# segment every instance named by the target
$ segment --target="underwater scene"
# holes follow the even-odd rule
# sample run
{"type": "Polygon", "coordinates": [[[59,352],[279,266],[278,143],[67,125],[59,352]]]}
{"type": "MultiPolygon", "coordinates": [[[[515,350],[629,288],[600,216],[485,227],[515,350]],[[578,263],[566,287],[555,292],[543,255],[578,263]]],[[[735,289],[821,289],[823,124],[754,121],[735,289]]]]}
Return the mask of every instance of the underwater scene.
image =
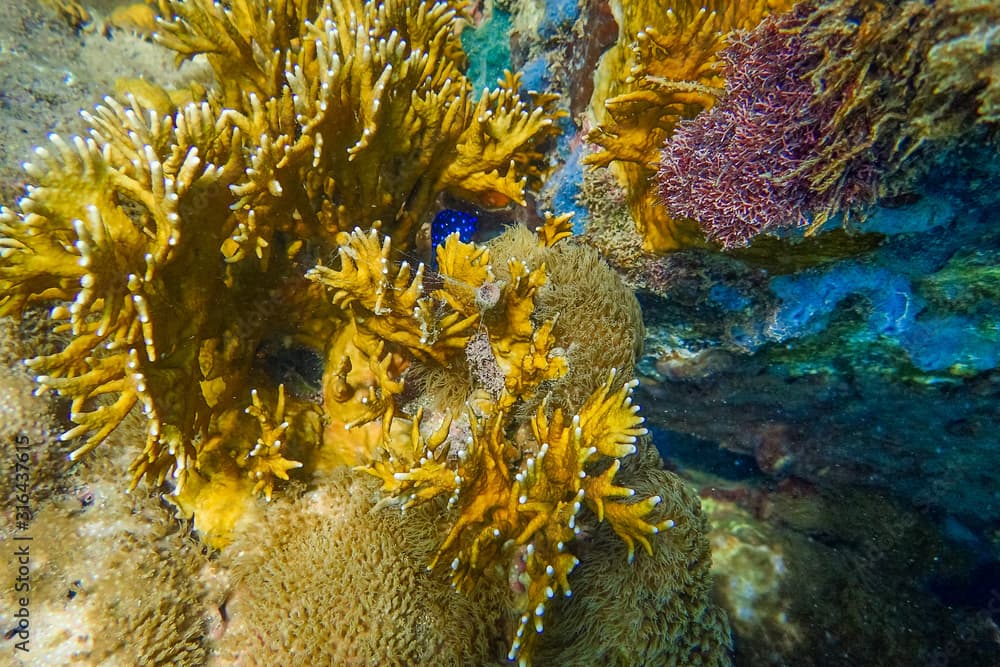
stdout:
{"type": "Polygon", "coordinates": [[[824,666],[993,667],[1000,665],[1000,8],[998,0],[3,0],[0,8],[0,665],[713,667],[824,666]]]}

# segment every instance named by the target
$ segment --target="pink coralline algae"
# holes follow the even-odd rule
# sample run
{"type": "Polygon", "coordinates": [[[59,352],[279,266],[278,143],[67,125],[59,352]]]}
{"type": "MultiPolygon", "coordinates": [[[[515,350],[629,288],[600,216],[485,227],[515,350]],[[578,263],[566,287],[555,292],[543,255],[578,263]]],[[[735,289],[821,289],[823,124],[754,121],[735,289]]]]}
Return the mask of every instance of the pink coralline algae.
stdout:
{"type": "Polygon", "coordinates": [[[720,54],[726,70],[727,93],[713,108],[693,119],[681,123],[664,148],[658,173],[660,198],[673,215],[697,219],[708,237],[728,248],[745,245],[760,233],[804,225],[870,200],[875,190],[875,170],[869,167],[852,170],[850,179],[817,187],[817,158],[826,136],[834,129],[837,99],[818,99],[811,76],[823,57],[795,30],[801,27],[802,17],[796,11],[766,20],[753,32],[733,34],[730,45],[720,54]]]}

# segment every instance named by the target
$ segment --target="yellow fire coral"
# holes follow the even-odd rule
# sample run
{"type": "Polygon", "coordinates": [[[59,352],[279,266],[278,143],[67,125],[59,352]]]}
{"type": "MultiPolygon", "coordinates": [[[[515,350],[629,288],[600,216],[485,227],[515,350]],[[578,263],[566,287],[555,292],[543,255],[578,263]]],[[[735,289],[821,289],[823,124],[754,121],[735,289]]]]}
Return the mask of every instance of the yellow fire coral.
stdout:
{"type": "MultiPolygon", "coordinates": [[[[407,261],[400,264],[391,259],[392,240],[389,236],[381,237],[376,228],[366,233],[357,228],[351,235],[342,235],[339,250],[340,268],[335,270],[320,265],[309,272],[307,276],[333,289],[333,303],[346,310],[356,321],[359,313],[365,313],[364,327],[383,341],[404,347],[418,358],[430,357],[443,363],[449,352],[463,348],[478,319],[478,313],[469,314],[456,309],[442,316],[431,300],[436,299],[461,306],[460,302],[443,289],[425,297],[423,283],[424,265],[420,264],[415,272],[407,261]]],[[[465,275],[470,279],[475,272],[484,280],[489,274],[488,266],[481,258],[486,252],[467,245],[468,250],[465,275]]],[[[447,255],[453,245],[449,243],[439,248],[439,255],[447,255]]],[[[454,267],[451,262],[442,262],[442,272],[454,267]]]]}
{"type": "MultiPolygon", "coordinates": [[[[353,326],[374,336],[379,343],[369,351],[369,364],[390,357],[474,372],[475,364],[492,363],[502,384],[469,388],[465,405],[444,408],[427,396],[419,403],[436,411],[434,420],[425,420],[425,407],[399,415],[395,399],[403,392],[405,381],[376,372],[365,403],[372,411],[348,427],[379,419],[381,438],[368,440],[371,451],[354,449],[342,458],[368,463],[366,470],[382,480],[387,500],[407,508],[442,496],[454,510],[454,519],[430,566],[449,566],[455,588],[466,593],[498,571],[511,577],[518,623],[509,657],[528,662],[549,599],[571,592],[568,577],[578,560],[568,548],[579,532],[578,514],[586,506],[599,522],[606,520],[626,543],[630,562],[638,545],[651,552],[649,536],[672,524],[669,518],[653,523],[646,518],[661,499],[655,496],[624,504],[634,490],[614,484],[622,459],[635,452],[635,442],[646,432],[630,397],[636,382],[623,382],[614,368],[571,417],[561,408],[535,398],[568,372],[566,353],[553,333],[554,319],[537,319],[536,302],[547,281],[546,265],[508,256],[504,284],[496,286],[489,248],[460,242],[455,234],[438,248],[437,288],[425,289],[424,266],[414,271],[405,263],[392,261],[391,242],[376,231],[354,231],[340,246],[340,269],[316,268],[308,276],[329,288],[334,302],[348,311],[353,326]],[[523,406],[532,402],[538,406],[530,419],[522,419],[523,406]],[[483,299],[481,291],[496,287],[496,299],[483,299]]],[[[567,217],[549,217],[533,244],[548,249],[565,236],[567,217]]],[[[436,387],[424,387],[433,396],[436,387]]]]}
{"type": "Polygon", "coordinates": [[[52,9],[71,27],[76,31],[91,23],[93,20],[91,13],[76,0],[43,0],[42,4],[47,5],[52,9]]]}
{"type": "Polygon", "coordinates": [[[371,472],[383,480],[383,490],[401,503],[404,508],[443,495],[457,507],[457,517],[430,565],[449,564],[456,589],[468,592],[493,568],[513,568],[515,590],[520,592],[513,605],[520,619],[509,658],[529,658],[536,633],[541,632],[546,605],[556,594],[572,595],[568,577],[579,561],[567,548],[578,534],[577,515],[585,503],[601,522],[606,519],[628,546],[628,560],[632,561],[636,542],[652,553],[648,536],[673,525],[669,519],[653,525],[645,519],[661,499],[654,495],[638,503],[622,504],[619,499],[634,495],[634,490],[613,484],[622,457],[635,453],[635,440],[646,432],[630,399],[633,382],[613,392],[610,381],[590,398],[580,413],[567,420],[558,408],[550,418],[542,406],[530,423],[532,436],[522,434],[510,440],[504,433],[512,421],[510,413],[500,409],[481,422],[471,416],[471,442],[456,456],[445,444],[448,422],[428,439],[418,435],[419,417],[414,420],[414,434],[407,452],[392,444],[387,458],[372,465],[371,472]]]}
{"type": "Polygon", "coordinates": [[[554,598],[546,611],[546,625],[534,655],[537,665],[564,664],[579,667],[631,667],[635,665],[728,665],[731,641],[725,613],[713,604],[707,590],[712,562],[709,546],[703,535],[709,530],[696,493],[684,480],[665,470],[650,442],[639,440],[639,452],[625,459],[615,481],[636,490],[636,497],[662,496],[663,500],[650,512],[649,522],[673,521],[673,527],[651,536],[652,556],[642,552],[629,567],[621,567],[627,548],[607,523],[585,525],[587,548],[578,550],[580,561],[572,576],[574,596],[554,598]]]}
{"type": "Polygon", "coordinates": [[[520,98],[520,76],[508,73],[498,88],[475,99],[463,71],[465,57],[455,30],[458,3],[405,0],[333,2],[316,11],[317,0],[273,3],[245,0],[225,5],[203,1],[189,3],[161,0],[161,10],[168,19],[160,31],[160,40],[186,58],[205,53],[218,75],[220,103],[238,110],[232,121],[254,144],[248,154],[246,177],[233,187],[242,234],[234,248],[245,252],[266,248],[278,226],[260,219],[269,211],[296,211],[301,218],[284,226],[302,225],[313,234],[332,234],[381,221],[399,244],[407,244],[439,192],[451,189],[469,197],[504,197],[523,203],[525,185],[537,187],[546,167],[535,144],[556,132],[553,97],[537,95],[530,105],[520,98]]]}
{"type": "Polygon", "coordinates": [[[584,161],[595,167],[611,167],[619,182],[626,188],[629,206],[647,251],[663,252],[705,243],[694,221],[673,219],[657,200],[649,181],[655,175],[660,148],[681,119],[692,117],[711,106],[722,91],[723,81],[717,56],[731,31],[751,28],[772,11],[782,11],[794,4],[789,0],[753,0],[747,3],[724,0],[702,3],[668,0],[649,2],[612,2],[619,28],[618,43],[604,55],[595,76],[596,84],[590,106],[597,125],[586,138],[601,148],[584,161]]]}
{"type": "Polygon", "coordinates": [[[407,0],[369,2],[160,0],[159,40],[185,58],[205,53],[216,74],[216,85],[206,93],[195,87],[186,94],[194,101],[175,107],[177,96],[143,84],[122,101],[109,98],[86,118],[89,134],[41,148],[27,170],[35,182],[17,207],[0,212],[0,314],[19,316],[33,303],[49,307],[51,327],[70,338],[63,350],[28,360],[42,384],[71,399],[73,427],[63,439],[86,438],[73,454],[80,457],[101,443],[135,405],[148,416],[146,444],[132,466],[132,487],[145,476],[156,483],[173,480],[176,502],[195,516],[210,477],[231,490],[239,477],[264,494],[303,456],[316,455],[321,428],[319,403],[313,396],[279,394],[265,351],[273,340],[306,347],[329,359],[351,334],[345,314],[302,277],[311,265],[337,248],[339,232],[381,224],[399,249],[412,246],[418,225],[427,224],[440,191],[522,200],[526,188],[536,187],[547,169],[536,144],[556,132],[552,98],[520,96],[518,76],[508,74],[499,88],[476,99],[462,71],[464,58],[456,32],[459,3],[407,0]],[[273,418],[255,398],[248,415],[252,387],[276,409],[273,418]],[[184,483],[196,477],[200,491],[183,494],[184,483]]]}
{"type": "Polygon", "coordinates": [[[43,4],[48,5],[77,32],[82,30],[97,31],[109,37],[113,31],[121,30],[150,35],[155,29],[156,14],[153,6],[157,0],[141,0],[120,6],[107,8],[108,15],[95,26],[94,15],[77,0],[42,0],[43,4]]]}
{"type": "MultiPolygon", "coordinates": [[[[60,350],[29,360],[41,383],[71,399],[74,426],[63,439],[82,438],[77,459],[101,444],[137,406],[146,412],[146,443],[131,469],[132,481],[172,482],[172,500],[211,546],[237,538],[266,544],[262,558],[239,572],[289,556],[284,536],[292,532],[303,549],[343,556],[356,544],[381,545],[388,560],[353,572],[391,571],[376,584],[351,580],[333,606],[323,606],[327,581],[306,574],[271,571],[275,590],[309,593],[276,602],[283,612],[351,606],[359,623],[340,645],[310,655],[379,659],[397,646],[378,646],[366,608],[395,624],[406,614],[399,660],[433,660],[452,634],[446,624],[475,610],[475,629],[454,647],[456,664],[494,656],[496,634],[510,641],[510,658],[529,663],[548,610],[567,600],[589,528],[604,525],[620,537],[620,567],[645,560],[674,523],[655,489],[623,484],[618,472],[632,465],[645,432],[632,400],[632,369],[643,335],[636,298],[591,251],[570,244],[568,216],[548,216],[536,235],[517,227],[484,247],[450,237],[436,248],[436,268],[403,261],[444,190],[469,198],[520,201],[547,171],[538,144],[555,133],[553,98],[520,93],[516,74],[476,100],[462,72],[464,58],[454,29],[460,3],[413,0],[320,2],[313,0],[160,0],[159,39],[184,58],[203,54],[219,79],[211,90],[172,93],[138,85],[124,102],[111,99],[88,116],[89,135],[43,148],[28,170],[35,182],[17,209],[0,212],[0,314],[23,315],[32,305],[50,308],[49,323],[67,342],[60,350]],[[335,541],[319,545],[295,525],[280,531],[263,519],[242,535],[234,528],[258,493],[270,498],[280,481],[299,473],[321,484],[346,474],[344,463],[361,467],[384,484],[381,500],[343,476],[337,493],[362,493],[342,517],[330,505],[310,524],[335,541]],[[298,348],[317,358],[318,386],[295,382],[280,368],[282,351],[298,348]],[[448,604],[448,613],[425,612],[421,600],[448,604]]],[[[300,647],[278,639],[272,647],[279,663],[300,647]]],[[[254,603],[244,629],[260,640],[254,603]]]]}

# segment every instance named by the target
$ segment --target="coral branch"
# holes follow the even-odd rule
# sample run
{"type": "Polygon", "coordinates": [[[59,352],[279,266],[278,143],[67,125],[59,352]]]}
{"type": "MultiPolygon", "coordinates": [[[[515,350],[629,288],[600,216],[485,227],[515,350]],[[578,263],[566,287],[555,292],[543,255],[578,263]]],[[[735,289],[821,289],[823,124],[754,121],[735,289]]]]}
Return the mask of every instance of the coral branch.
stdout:
{"type": "Polygon", "coordinates": [[[615,371],[568,423],[558,408],[550,416],[544,403],[530,423],[533,440],[515,443],[505,435],[512,416],[506,409],[498,409],[481,422],[471,413],[471,444],[453,461],[443,447],[450,420],[429,437],[421,436],[418,428],[423,412],[417,412],[408,449],[400,450],[396,444],[365,470],[380,479],[389,498],[408,506],[446,495],[458,514],[430,566],[449,565],[454,586],[466,592],[496,566],[511,567],[510,561],[524,560],[520,573],[525,592],[517,601],[520,622],[509,658],[529,657],[538,631],[542,630],[545,605],[556,593],[571,595],[568,576],[579,561],[567,549],[581,530],[576,519],[584,503],[592,507],[599,520],[607,520],[628,545],[630,562],[637,542],[651,553],[649,536],[670,525],[669,520],[652,525],[645,520],[661,498],[652,496],[630,504],[620,500],[635,496],[634,490],[613,483],[623,457],[634,454],[636,439],[646,432],[631,400],[633,381],[612,392],[615,371]]]}

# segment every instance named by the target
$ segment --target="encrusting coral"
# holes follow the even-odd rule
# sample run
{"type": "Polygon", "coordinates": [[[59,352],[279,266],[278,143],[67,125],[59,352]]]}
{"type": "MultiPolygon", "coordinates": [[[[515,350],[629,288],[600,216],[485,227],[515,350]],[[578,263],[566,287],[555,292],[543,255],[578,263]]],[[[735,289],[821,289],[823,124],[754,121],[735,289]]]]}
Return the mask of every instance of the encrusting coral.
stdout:
{"type": "Polygon", "coordinates": [[[695,224],[689,219],[669,215],[650,184],[656,172],[658,153],[679,122],[711,107],[722,91],[724,81],[718,56],[733,31],[752,28],[771,12],[781,12],[794,4],[788,0],[754,0],[750,2],[717,1],[704,3],[666,0],[612,3],[619,28],[618,43],[604,55],[595,78],[596,86],[590,105],[597,125],[586,137],[601,149],[585,158],[585,163],[597,167],[610,167],[626,189],[630,211],[649,251],[663,252],[705,243],[695,224]]]}
{"type": "Polygon", "coordinates": [[[269,490],[294,464],[287,453],[314,447],[322,430],[320,406],[299,396],[285,396],[281,422],[259,420],[281,400],[281,390],[256,360],[266,340],[288,340],[323,353],[344,319],[303,276],[310,265],[336,248],[338,231],[381,224],[402,250],[410,246],[441,191],[521,201],[526,187],[536,187],[546,168],[537,145],[555,132],[550,97],[522,98],[514,74],[476,101],[461,69],[464,58],[455,32],[457,7],[444,2],[210,2],[161,1],[158,39],[184,58],[205,53],[216,74],[216,88],[169,94],[145,84],[121,101],[111,98],[86,116],[90,134],[67,141],[55,136],[26,168],[34,183],[17,207],[0,212],[0,314],[21,316],[29,305],[49,306],[51,327],[72,337],[63,349],[28,360],[41,385],[71,399],[74,427],[62,439],[86,438],[72,456],[77,459],[101,443],[135,405],[148,415],[147,441],[132,467],[132,487],[143,477],[175,484],[175,501],[189,513],[212,493],[209,478],[238,497],[269,490]],[[261,433],[289,422],[279,439],[261,433]]]}
{"type": "Polygon", "coordinates": [[[934,154],[945,152],[957,142],[982,140],[982,128],[994,133],[1000,117],[1000,36],[997,3],[978,0],[954,0],[932,3],[908,0],[882,3],[852,2],[803,2],[786,14],[770,18],[752,32],[741,35],[722,53],[728,90],[722,101],[700,117],[681,123],[664,148],[658,178],[661,197],[673,215],[696,217],[709,237],[728,247],[743,245],[760,233],[808,224],[813,231],[833,216],[842,215],[845,223],[863,214],[881,195],[904,193],[926,170],[934,154]]]}

